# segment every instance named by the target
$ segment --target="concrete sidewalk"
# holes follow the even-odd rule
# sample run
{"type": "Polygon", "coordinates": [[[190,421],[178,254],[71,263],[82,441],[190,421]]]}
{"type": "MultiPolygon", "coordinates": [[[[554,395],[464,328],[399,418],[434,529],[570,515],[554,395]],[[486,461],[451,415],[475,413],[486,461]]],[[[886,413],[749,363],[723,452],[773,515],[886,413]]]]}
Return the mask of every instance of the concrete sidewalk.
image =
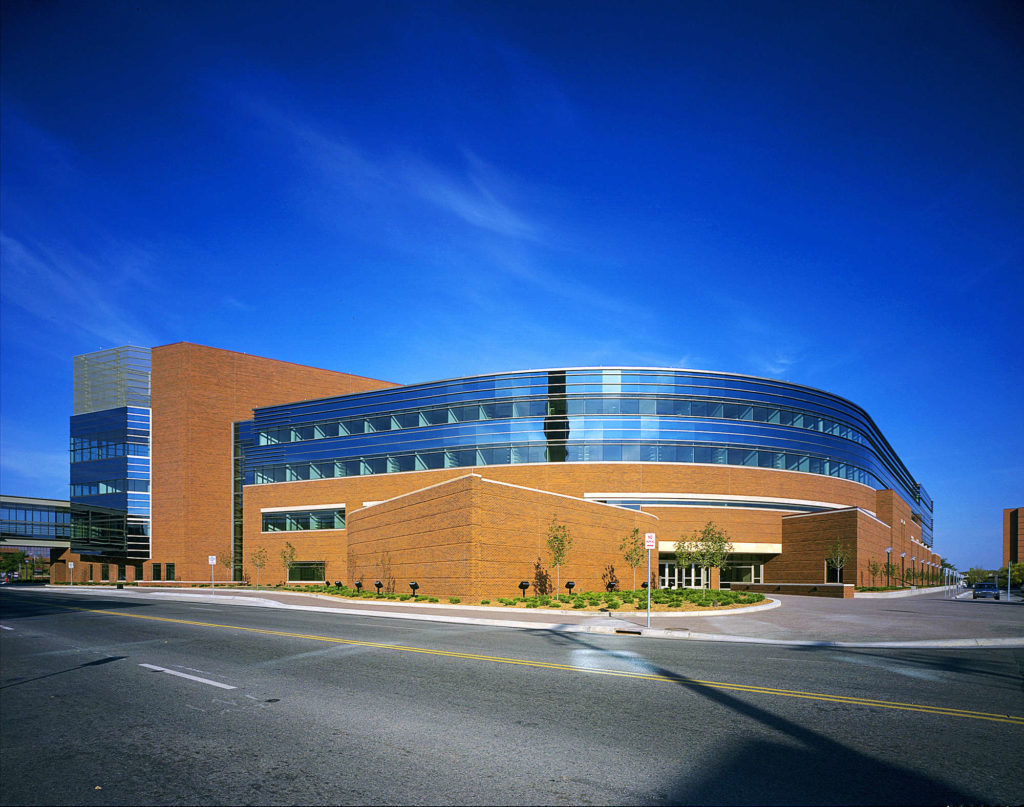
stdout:
{"type": "Polygon", "coordinates": [[[274,591],[179,589],[47,586],[47,590],[87,595],[221,602],[227,604],[309,610],[367,616],[517,628],[634,635],[662,638],[796,645],[829,645],[845,647],[1024,647],[1024,601],[1017,597],[1010,601],[970,600],[970,592],[949,600],[944,591],[933,589],[895,599],[830,599],[775,594],[764,604],[730,611],[670,613],[652,612],[650,629],[646,627],[646,612],[575,612],[571,610],[533,609],[344,599],[321,594],[274,591]]]}

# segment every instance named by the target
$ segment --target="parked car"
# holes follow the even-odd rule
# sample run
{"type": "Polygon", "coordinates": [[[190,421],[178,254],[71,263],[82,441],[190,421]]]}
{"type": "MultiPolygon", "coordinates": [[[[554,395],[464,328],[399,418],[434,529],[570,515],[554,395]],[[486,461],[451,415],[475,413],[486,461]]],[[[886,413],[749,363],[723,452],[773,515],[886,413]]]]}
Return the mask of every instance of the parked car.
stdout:
{"type": "Polygon", "coordinates": [[[1000,600],[1000,593],[999,589],[995,583],[987,582],[983,582],[974,584],[973,589],[972,599],[985,598],[989,597],[1000,600]]]}

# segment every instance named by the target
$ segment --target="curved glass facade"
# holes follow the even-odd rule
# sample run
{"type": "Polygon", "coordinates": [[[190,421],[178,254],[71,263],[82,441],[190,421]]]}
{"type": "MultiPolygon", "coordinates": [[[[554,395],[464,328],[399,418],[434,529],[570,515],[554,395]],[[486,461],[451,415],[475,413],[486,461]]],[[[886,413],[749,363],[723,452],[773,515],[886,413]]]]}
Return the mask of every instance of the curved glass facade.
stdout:
{"type": "Polygon", "coordinates": [[[633,462],[721,464],[806,472],[853,480],[880,489],[893,488],[910,504],[922,525],[923,540],[931,544],[932,502],[922,487],[917,484],[868,415],[848,400],[812,388],[773,380],[724,373],[646,368],[586,368],[502,373],[407,386],[256,409],[251,437],[244,449],[246,485],[430,469],[549,462],[633,462]]]}

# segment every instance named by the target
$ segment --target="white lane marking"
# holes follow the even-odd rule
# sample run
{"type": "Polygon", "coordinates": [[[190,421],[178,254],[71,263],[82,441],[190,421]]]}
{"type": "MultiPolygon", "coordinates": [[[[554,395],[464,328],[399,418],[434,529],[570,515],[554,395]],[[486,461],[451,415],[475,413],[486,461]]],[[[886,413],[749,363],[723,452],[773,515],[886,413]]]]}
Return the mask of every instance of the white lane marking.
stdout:
{"type": "Polygon", "coordinates": [[[13,628],[5,625],[0,625],[0,629],[1,628],[4,630],[14,630],[13,628]]]}
{"type": "Polygon", "coordinates": [[[172,670],[154,665],[142,663],[139,666],[156,671],[162,672],[187,679],[214,686],[219,688],[231,690],[236,689],[236,687],[207,679],[172,670]]]}

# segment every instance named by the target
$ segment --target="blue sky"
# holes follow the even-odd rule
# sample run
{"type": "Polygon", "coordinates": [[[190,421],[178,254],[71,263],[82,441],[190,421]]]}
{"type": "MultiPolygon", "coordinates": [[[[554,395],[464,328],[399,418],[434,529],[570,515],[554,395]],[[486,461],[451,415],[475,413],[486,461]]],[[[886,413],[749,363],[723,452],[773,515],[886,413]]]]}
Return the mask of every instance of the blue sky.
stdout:
{"type": "Polygon", "coordinates": [[[72,355],[128,343],[152,346],[185,340],[404,383],[489,371],[585,365],[668,366],[749,373],[804,383],[845,396],[866,409],[935,501],[936,549],[962,568],[1001,562],[1001,509],[1024,504],[1024,8],[1013,2],[428,2],[47,2],[4,0],[2,35],[2,172],[0,182],[2,489],[8,494],[66,497],[72,355]]]}

